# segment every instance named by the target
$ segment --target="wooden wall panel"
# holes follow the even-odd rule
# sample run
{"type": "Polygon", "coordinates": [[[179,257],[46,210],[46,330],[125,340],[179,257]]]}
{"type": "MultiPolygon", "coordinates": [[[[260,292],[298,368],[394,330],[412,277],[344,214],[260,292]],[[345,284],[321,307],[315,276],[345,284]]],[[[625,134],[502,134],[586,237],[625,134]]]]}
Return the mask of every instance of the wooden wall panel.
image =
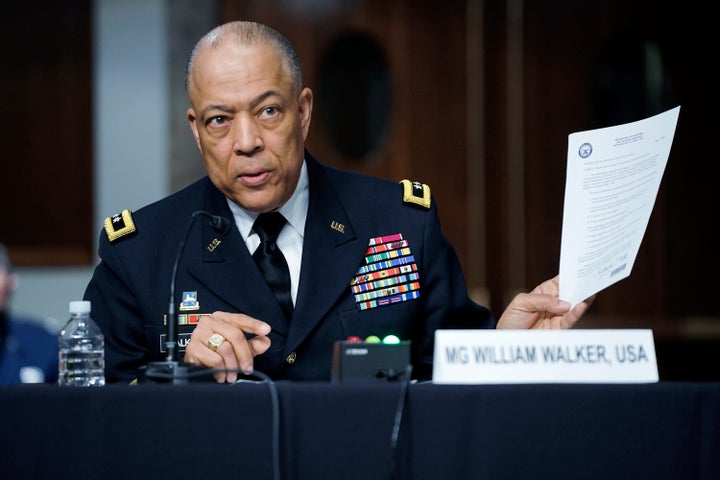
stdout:
{"type": "Polygon", "coordinates": [[[3,207],[3,218],[0,222],[0,241],[7,244],[14,262],[18,265],[90,265],[93,259],[93,199],[91,73],[91,14],[89,1],[59,1],[40,5],[30,2],[12,3],[7,10],[1,35],[6,49],[2,80],[3,110],[0,134],[5,148],[0,193],[0,203],[3,207]]]}

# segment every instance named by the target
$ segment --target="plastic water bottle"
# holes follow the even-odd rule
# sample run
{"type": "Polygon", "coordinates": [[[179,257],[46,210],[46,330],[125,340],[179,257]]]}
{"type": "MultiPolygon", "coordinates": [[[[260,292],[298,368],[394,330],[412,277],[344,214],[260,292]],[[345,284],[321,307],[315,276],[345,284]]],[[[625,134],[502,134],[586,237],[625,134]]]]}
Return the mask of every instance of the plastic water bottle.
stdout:
{"type": "Polygon", "coordinates": [[[73,301],[69,303],[70,318],[58,335],[59,359],[58,386],[105,386],[104,365],[104,338],[102,332],[90,316],[91,306],[90,301],[73,301]]]}

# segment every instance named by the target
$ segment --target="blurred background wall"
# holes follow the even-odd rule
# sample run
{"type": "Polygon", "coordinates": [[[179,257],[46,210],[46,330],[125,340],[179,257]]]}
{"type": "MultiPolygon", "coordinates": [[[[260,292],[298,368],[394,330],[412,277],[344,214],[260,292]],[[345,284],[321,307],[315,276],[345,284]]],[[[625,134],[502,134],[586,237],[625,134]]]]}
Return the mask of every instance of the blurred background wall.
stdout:
{"type": "MultiPolygon", "coordinates": [[[[133,210],[162,197],[169,191],[169,111],[167,5],[163,0],[100,0],[96,2],[54,2],[45,6],[27,3],[14,6],[15,14],[7,17],[18,36],[6,42],[10,47],[27,42],[28,32],[40,29],[60,34],[59,42],[76,32],[88,32],[88,69],[83,61],[71,56],[78,69],[86,69],[90,87],[88,104],[64,104],[56,99],[50,100],[31,114],[27,113],[23,129],[28,131],[28,141],[39,145],[31,158],[19,159],[19,155],[7,154],[3,164],[33,171],[33,175],[15,180],[23,193],[3,196],[4,211],[12,210],[23,221],[3,227],[0,241],[7,242],[10,236],[23,238],[22,222],[36,223],[42,229],[33,238],[41,237],[50,248],[64,242],[68,232],[62,226],[69,225],[86,233],[84,241],[93,247],[91,261],[83,259],[74,265],[59,265],[45,254],[37,261],[33,259],[34,240],[9,242],[21,281],[12,303],[14,310],[50,317],[60,323],[66,320],[69,301],[81,298],[92,271],[96,241],[105,217],[126,208],[133,210]],[[60,137],[74,137],[80,131],[87,132],[91,166],[70,167],[57,146],[64,140],[48,141],[47,128],[60,137]],[[62,201],[69,194],[91,199],[88,210],[69,208],[62,201]],[[60,125],[58,109],[80,110],[85,113],[60,125]],[[91,181],[74,184],[72,178],[89,173],[91,181]],[[70,181],[53,171],[57,165],[68,174],[70,181]],[[38,199],[39,203],[27,208],[27,196],[38,199]],[[43,184],[49,181],[54,185],[44,188],[43,184]],[[52,221],[58,225],[47,229],[52,221]]],[[[42,53],[54,47],[46,37],[30,49],[47,65],[54,66],[42,53]]],[[[45,77],[38,82],[36,89],[43,90],[53,79],[45,77]]],[[[12,181],[4,176],[5,193],[12,181]]],[[[26,147],[11,139],[20,151],[26,147]]],[[[34,81],[33,77],[20,79],[27,83],[34,81]]],[[[33,93],[25,91],[24,96],[33,97],[33,93]]],[[[35,59],[26,57],[28,66],[35,59]]],[[[5,95],[12,96],[14,92],[5,90],[5,95]]]]}

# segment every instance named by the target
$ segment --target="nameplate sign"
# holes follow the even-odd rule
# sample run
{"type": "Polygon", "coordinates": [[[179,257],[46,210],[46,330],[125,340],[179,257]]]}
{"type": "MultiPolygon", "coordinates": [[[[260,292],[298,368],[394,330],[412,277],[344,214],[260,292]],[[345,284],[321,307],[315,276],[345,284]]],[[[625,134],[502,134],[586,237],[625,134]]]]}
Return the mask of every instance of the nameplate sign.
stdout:
{"type": "Polygon", "coordinates": [[[580,329],[558,330],[496,330],[475,329],[471,330],[436,330],[432,381],[439,384],[504,384],[527,383],[653,383],[659,380],[652,329],[580,329]]]}

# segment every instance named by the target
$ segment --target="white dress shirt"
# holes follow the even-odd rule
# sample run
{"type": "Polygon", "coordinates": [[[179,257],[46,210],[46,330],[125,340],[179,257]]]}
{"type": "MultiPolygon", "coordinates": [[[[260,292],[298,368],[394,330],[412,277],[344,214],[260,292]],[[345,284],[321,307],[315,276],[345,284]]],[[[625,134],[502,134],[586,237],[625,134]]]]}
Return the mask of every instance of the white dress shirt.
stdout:
{"type": "MultiPolygon", "coordinates": [[[[304,231],[309,202],[307,167],[304,160],[297,186],[292,196],[278,211],[288,220],[277,238],[277,244],[286,259],[290,273],[292,302],[296,302],[300,274],[304,231]]],[[[260,243],[259,237],[252,229],[253,223],[259,214],[244,209],[227,198],[228,204],[240,233],[245,242],[248,249],[251,254],[256,250],[260,243]]]]}

